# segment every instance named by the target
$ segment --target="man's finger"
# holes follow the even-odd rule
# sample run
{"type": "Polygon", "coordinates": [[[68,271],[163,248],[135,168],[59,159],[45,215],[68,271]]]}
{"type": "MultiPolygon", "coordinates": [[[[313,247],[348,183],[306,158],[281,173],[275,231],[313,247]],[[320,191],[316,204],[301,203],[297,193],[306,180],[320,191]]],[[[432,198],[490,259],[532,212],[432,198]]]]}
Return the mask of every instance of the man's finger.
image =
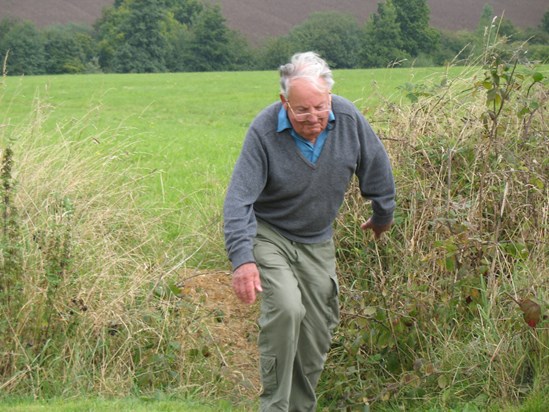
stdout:
{"type": "Polygon", "coordinates": [[[256,278],[254,284],[254,289],[258,291],[258,292],[262,292],[263,291],[260,280],[259,276],[256,276],[256,278]]]}
{"type": "Polygon", "coordinates": [[[233,279],[233,287],[235,291],[238,298],[245,303],[253,303],[256,297],[255,294],[256,287],[254,281],[247,276],[238,276],[233,279]]]}

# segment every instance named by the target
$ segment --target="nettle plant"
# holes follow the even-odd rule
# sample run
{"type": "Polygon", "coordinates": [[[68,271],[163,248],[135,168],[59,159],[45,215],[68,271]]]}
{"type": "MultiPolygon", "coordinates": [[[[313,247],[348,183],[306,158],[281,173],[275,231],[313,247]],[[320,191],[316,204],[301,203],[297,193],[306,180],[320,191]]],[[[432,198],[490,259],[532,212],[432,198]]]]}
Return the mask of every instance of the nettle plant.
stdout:
{"type": "Polygon", "coordinates": [[[29,128],[18,128],[14,148],[1,149],[0,226],[0,384],[4,394],[43,397],[87,393],[119,395],[178,385],[180,377],[185,375],[177,346],[173,342],[179,331],[179,319],[185,317],[186,309],[182,308],[167,317],[165,305],[153,292],[158,285],[170,281],[165,268],[174,262],[159,253],[161,244],[158,217],[145,215],[134,200],[138,195],[136,172],[120,165],[122,149],[103,154],[96,148],[97,135],[86,138],[87,124],[70,122],[66,131],[61,124],[57,130],[81,139],[58,141],[41,127],[38,110],[29,128]]]}
{"type": "MultiPolygon", "coordinates": [[[[14,206],[14,199],[15,183],[12,175],[13,161],[13,152],[9,147],[1,151],[1,171],[0,177],[1,183],[0,192],[1,196],[0,207],[0,221],[1,225],[0,242],[0,307],[3,313],[0,319],[0,343],[3,348],[12,348],[15,343],[10,338],[12,327],[11,320],[17,316],[18,308],[20,303],[18,290],[21,288],[20,281],[23,269],[22,264],[22,239],[20,231],[17,207],[14,206]]],[[[0,373],[13,368],[13,359],[8,355],[1,358],[0,373]]],[[[11,351],[6,351],[7,355],[11,351]]]]}
{"type": "Polygon", "coordinates": [[[60,339],[65,340],[74,322],[58,322],[59,312],[56,306],[60,294],[60,290],[70,273],[71,257],[71,227],[72,205],[68,197],[57,201],[53,208],[47,227],[35,230],[30,236],[25,236],[25,231],[19,211],[16,205],[17,184],[14,171],[14,153],[11,147],[6,147],[1,154],[1,183],[0,222],[1,226],[0,243],[0,308],[2,312],[0,324],[0,340],[4,352],[0,366],[1,376],[8,376],[16,373],[30,358],[34,367],[43,366],[46,358],[52,355],[54,343],[60,339]],[[29,247],[32,243],[39,252],[36,256],[29,254],[29,247]],[[30,302],[27,298],[33,287],[37,292],[30,302]]]}
{"type": "Polygon", "coordinates": [[[372,123],[385,125],[380,134],[392,158],[397,186],[397,207],[394,226],[388,236],[377,243],[359,229],[360,224],[370,213],[355,184],[351,187],[337,224],[337,253],[342,294],[342,322],[336,335],[322,384],[326,404],[339,399],[339,406],[353,407],[374,403],[396,405],[411,399],[447,406],[467,401],[484,408],[490,400],[513,402],[549,382],[547,371],[543,366],[549,356],[549,324],[546,313],[548,268],[547,259],[549,141],[547,122],[547,78],[523,59],[520,51],[504,59],[495,46],[481,71],[475,66],[464,68],[462,75],[432,84],[408,85],[403,89],[413,103],[382,105],[372,123]]]}

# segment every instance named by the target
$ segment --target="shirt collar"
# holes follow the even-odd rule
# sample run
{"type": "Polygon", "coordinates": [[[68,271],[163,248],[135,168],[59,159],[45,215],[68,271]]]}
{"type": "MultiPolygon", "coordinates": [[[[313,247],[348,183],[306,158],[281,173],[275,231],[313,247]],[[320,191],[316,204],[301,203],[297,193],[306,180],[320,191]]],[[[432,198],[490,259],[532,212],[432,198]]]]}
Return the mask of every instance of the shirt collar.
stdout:
{"type": "MultiPolygon", "coordinates": [[[[278,119],[277,132],[281,132],[288,129],[293,129],[290,121],[287,115],[287,111],[285,109],[283,104],[278,114],[278,119]]],[[[333,112],[334,111],[330,111],[327,128],[329,130],[333,129],[335,120],[335,116],[333,112]]]]}

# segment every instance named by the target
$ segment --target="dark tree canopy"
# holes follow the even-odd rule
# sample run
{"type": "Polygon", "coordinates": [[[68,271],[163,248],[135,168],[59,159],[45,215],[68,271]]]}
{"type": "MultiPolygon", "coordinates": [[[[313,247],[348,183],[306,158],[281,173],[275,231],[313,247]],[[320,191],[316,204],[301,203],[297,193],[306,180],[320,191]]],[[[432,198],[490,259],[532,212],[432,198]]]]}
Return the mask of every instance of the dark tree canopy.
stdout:
{"type": "Polygon", "coordinates": [[[544,32],[549,33],[549,10],[544,13],[540,27],[544,32]]]}
{"type": "Polygon", "coordinates": [[[398,21],[404,41],[403,49],[413,56],[417,56],[421,52],[428,52],[436,47],[438,38],[436,32],[429,26],[430,14],[430,10],[428,6],[427,0],[393,0],[396,11],[398,21]]]}
{"type": "Polygon", "coordinates": [[[21,75],[101,72],[162,72],[276,69],[295,52],[309,50],[317,51],[335,69],[416,65],[460,64],[481,54],[486,47],[504,37],[509,48],[515,43],[523,49],[527,43],[529,58],[538,61],[547,61],[549,54],[549,10],[545,13],[539,27],[517,29],[510,20],[494,18],[492,5],[486,4],[475,31],[448,32],[436,30],[429,26],[430,12],[427,0],[379,0],[377,11],[362,25],[352,16],[337,12],[315,12],[286,35],[268,39],[253,48],[241,34],[228,28],[220,6],[202,0],[114,0],[112,6],[104,9],[91,29],[69,25],[38,29],[31,23],[8,19],[0,20],[0,63],[6,62],[6,71],[13,75],[21,75]]]}
{"type": "Polygon", "coordinates": [[[365,42],[362,54],[362,62],[365,67],[383,67],[407,58],[408,54],[404,50],[404,41],[403,36],[398,19],[397,13],[392,0],[388,0],[384,3],[378,3],[378,8],[377,13],[373,14],[369,23],[365,28],[365,42]]]}
{"type": "Polygon", "coordinates": [[[352,16],[340,13],[332,12],[319,12],[313,14],[304,22],[292,30],[289,37],[295,51],[313,50],[322,55],[333,68],[351,68],[356,67],[359,63],[359,58],[362,45],[361,40],[361,30],[356,19],[352,16]]]}
{"type": "Polygon", "coordinates": [[[3,30],[7,30],[4,35],[0,38],[0,54],[3,63],[4,58],[8,53],[8,74],[17,75],[35,75],[45,73],[45,62],[46,60],[44,48],[44,39],[34,25],[28,22],[13,22],[5,25],[3,30]],[[9,26],[9,30],[5,29],[9,26]]]}

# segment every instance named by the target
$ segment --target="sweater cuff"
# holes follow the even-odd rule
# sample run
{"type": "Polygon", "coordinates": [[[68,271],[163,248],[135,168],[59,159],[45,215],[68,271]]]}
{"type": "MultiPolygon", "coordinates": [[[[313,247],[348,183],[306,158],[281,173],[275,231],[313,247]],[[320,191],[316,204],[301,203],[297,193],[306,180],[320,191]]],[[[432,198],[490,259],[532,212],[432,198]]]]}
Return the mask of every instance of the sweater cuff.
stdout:
{"type": "Polygon", "coordinates": [[[382,215],[374,214],[372,217],[372,223],[377,226],[384,226],[393,222],[393,213],[391,213],[387,215],[382,215]]]}
{"type": "Polygon", "coordinates": [[[248,252],[250,253],[243,253],[237,256],[232,257],[231,262],[232,266],[232,270],[233,272],[239,267],[246,263],[255,263],[255,259],[252,252],[248,252]]]}

